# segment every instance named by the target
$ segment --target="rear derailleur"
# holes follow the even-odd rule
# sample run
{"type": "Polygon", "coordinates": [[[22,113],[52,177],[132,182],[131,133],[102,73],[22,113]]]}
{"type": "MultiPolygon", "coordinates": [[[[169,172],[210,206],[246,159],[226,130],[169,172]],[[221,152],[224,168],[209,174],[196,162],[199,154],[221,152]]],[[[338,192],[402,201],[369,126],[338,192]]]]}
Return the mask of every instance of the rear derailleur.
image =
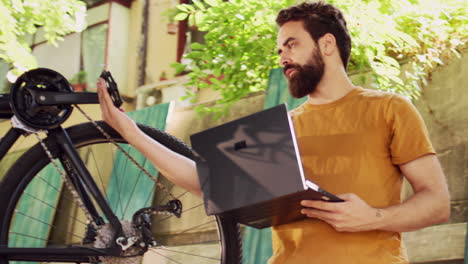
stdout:
{"type": "MultiPolygon", "coordinates": [[[[129,258],[143,255],[148,249],[159,245],[152,235],[151,226],[151,216],[155,214],[172,215],[180,218],[182,211],[182,203],[176,199],[170,201],[165,205],[143,208],[137,211],[133,216],[131,222],[125,220],[121,221],[124,237],[119,237],[115,238],[115,233],[109,224],[102,225],[95,228],[91,225],[89,225],[84,239],[83,244],[93,243],[95,248],[109,248],[117,245],[121,251],[120,257],[124,257],[129,258]]],[[[103,257],[107,259],[112,257],[103,257]]]]}

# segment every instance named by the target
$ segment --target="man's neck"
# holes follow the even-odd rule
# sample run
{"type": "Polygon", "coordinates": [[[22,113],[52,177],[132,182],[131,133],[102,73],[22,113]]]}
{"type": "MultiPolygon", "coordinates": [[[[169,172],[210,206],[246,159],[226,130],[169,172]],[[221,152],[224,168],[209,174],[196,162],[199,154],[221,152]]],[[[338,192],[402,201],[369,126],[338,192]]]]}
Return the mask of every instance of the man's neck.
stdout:
{"type": "Polygon", "coordinates": [[[330,103],[335,101],[343,97],[356,87],[352,84],[345,71],[343,67],[340,67],[333,70],[326,70],[320,82],[317,86],[316,90],[312,93],[308,95],[308,103],[317,105],[330,103]]]}

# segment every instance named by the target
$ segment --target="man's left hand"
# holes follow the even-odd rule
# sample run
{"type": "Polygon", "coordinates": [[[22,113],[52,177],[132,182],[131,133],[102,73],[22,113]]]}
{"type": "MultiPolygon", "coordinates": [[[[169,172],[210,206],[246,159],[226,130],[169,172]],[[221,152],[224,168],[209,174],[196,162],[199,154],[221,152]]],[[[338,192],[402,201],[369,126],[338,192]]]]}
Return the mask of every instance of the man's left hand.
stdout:
{"type": "Polygon", "coordinates": [[[340,232],[357,232],[375,229],[375,225],[383,216],[383,209],[375,208],[371,207],[363,200],[355,194],[351,193],[347,194],[336,195],[345,201],[343,202],[332,202],[309,200],[305,200],[301,201],[301,205],[305,207],[300,212],[312,218],[317,218],[326,222],[332,226],[336,230],[340,232]]]}

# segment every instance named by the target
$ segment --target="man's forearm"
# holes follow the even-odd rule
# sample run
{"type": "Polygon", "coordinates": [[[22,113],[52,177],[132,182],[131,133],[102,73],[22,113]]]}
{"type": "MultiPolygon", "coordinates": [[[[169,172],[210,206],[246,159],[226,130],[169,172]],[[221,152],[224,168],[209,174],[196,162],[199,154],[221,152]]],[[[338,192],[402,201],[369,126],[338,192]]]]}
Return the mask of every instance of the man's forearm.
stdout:
{"type": "Polygon", "coordinates": [[[146,157],[150,160],[153,165],[169,180],[173,183],[192,192],[198,196],[201,196],[201,192],[196,169],[196,165],[194,161],[171,150],[149,137],[138,128],[136,127],[124,131],[123,136],[126,140],[146,157]]]}
{"type": "Polygon", "coordinates": [[[443,191],[427,190],[423,190],[418,192],[401,204],[380,209],[376,209],[376,221],[373,229],[377,229],[389,231],[404,232],[412,231],[432,225],[448,221],[450,214],[450,202],[448,194],[443,191]]]}

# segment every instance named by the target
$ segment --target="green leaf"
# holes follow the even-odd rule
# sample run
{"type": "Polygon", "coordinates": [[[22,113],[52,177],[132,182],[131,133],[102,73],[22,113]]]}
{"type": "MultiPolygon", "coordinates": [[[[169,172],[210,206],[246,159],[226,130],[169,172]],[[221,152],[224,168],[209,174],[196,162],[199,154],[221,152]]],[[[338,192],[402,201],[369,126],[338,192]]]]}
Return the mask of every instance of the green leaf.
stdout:
{"type": "Polygon", "coordinates": [[[216,0],[204,0],[205,2],[206,3],[211,6],[214,7],[218,6],[219,4],[220,3],[216,0]]]}
{"type": "Polygon", "coordinates": [[[199,11],[200,12],[196,12],[195,15],[195,25],[203,24],[205,16],[204,13],[203,13],[199,11]]]}
{"type": "Polygon", "coordinates": [[[392,67],[399,68],[400,68],[400,63],[399,65],[398,61],[393,58],[389,56],[380,56],[379,59],[383,62],[392,66],[392,67]]]}
{"type": "Polygon", "coordinates": [[[181,13],[177,14],[174,18],[174,20],[179,21],[180,21],[184,20],[188,17],[189,13],[181,13]]]}
{"type": "Polygon", "coordinates": [[[195,17],[192,13],[190,16],[189,14],[188,21],[189,25],[196,25],[195,21],[195,17]]]}
{"type": "Polygon", "coordinates": [[[194,43],[190,43],[192,44],[190,45],[192,49],[197,50],[203,49],[205,46],[197,42],[192,42],[194,43]]]}
{"type": "Polygon", "coordinates": [[[206,10],[206,7],[205,6],[201,1],[197,0],[193,0],[193,3],[201,10],[206,10]]]}
{"type": "Polygon", "coordinates": [[[175,73],[176,75],[181,73],[186,69],[187,65],[179,63],[173,63],[169,65],[173,68],[174,68],[176,72],[175,73]]]}
{"type": "Polygon", "coordinates": [[[187,7],[190,5],[186,4],[180,4],[176,6],[176,8],[183,12],[190,12],[189,8],[187,7]]]}
{"type": "Polygon", "coordinates": [[[244,16],[240,14],[236,14],[235,17],[239,18],[241,20],[245,20],[245,17],[244,16]]]}

